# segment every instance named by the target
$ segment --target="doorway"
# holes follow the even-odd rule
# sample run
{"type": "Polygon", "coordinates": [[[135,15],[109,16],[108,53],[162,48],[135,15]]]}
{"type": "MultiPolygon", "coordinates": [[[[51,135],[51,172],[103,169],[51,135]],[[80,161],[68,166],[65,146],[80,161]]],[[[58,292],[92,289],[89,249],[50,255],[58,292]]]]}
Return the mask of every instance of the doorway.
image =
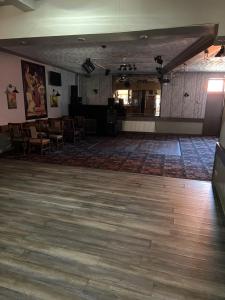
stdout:
{"type": "Polygon", "coordinates": [[[208,84],[208,93],[207,97],[205,113],[205,117],[203,127],[203,135],[210,136],[219,136],[221,126],[223,109],[224,107],[224,79],[209,79],[208,84]]]}

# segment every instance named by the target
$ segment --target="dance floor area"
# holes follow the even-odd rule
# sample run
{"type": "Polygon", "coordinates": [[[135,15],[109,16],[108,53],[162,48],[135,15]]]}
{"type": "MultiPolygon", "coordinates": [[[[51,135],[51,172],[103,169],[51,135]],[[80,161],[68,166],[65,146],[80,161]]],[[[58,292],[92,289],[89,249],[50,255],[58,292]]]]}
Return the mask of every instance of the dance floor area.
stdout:
{"type": "Polygon", "coordinates": [[[73,166],[78,166],[130,172],[163,176],[181,178],[203,180],[211,180],[215,150],[217,139],[216,137],[206,137],[158,135],[126,133],[115,137],[87,137],[74,145],[72,144],[65,144],[63,150],[48,153],[44,155],[40,155],[37,153],[32,153],[28,155],[16,154],[8,154],[6,155],[16,159],[40,162],[45,162],[73,166]]]}

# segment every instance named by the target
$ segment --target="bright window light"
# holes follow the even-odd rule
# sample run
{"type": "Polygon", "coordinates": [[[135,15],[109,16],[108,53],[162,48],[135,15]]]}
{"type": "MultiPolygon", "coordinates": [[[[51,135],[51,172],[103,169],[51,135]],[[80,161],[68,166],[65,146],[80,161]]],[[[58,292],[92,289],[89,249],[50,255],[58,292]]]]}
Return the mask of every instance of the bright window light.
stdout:
{"type": "Polygon", "coordinates": [[[130,90],[117,90],[116,95],[117,93],[117,98],[119,99],[123,99],[124,105],[128,105],[129,103],[129,99],[130,99],[132,95],[132,91],[130,90]]]}
{"type": "Polygon", "coordinates": [[[222,79],[209,79],[208,82],[208,92],[223,92],[224,90],[224,80],[222,79]]]}

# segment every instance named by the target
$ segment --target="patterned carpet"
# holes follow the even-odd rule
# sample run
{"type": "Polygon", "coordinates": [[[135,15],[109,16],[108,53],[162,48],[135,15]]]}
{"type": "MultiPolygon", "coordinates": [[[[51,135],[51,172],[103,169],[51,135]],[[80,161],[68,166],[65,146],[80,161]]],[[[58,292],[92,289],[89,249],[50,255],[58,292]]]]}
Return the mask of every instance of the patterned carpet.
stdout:
{"type": "Polygon", "coordinates": [[[68,165],[73,166],[78,166],[94,168],[99,168],[120,171],[134,172],[146,174],[202,180],[211,180],[215,150],[217,138],[213,137],[193,137],[161,135],[152,135],[128,133],[122,134],[116,137],[88,137],[75,145],[66,144],[63,150],[49,153],[42,156],[36,153],[33,153],[25,156],[18,154],[8,154],[7,156],[17,159],[68,165]]]}

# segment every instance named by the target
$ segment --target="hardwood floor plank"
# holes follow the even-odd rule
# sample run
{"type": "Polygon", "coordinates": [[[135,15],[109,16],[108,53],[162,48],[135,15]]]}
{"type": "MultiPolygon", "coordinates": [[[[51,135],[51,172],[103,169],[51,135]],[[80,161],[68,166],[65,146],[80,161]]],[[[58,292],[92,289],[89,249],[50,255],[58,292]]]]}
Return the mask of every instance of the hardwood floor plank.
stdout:
{"type": "Polygon", "coordinates": [[[69,167],[0,159],[0,299],[39,299],[122,300],[225,300],[225,231],[224,222],[214,199],[210,183],[121,172],[69,167]]]}

